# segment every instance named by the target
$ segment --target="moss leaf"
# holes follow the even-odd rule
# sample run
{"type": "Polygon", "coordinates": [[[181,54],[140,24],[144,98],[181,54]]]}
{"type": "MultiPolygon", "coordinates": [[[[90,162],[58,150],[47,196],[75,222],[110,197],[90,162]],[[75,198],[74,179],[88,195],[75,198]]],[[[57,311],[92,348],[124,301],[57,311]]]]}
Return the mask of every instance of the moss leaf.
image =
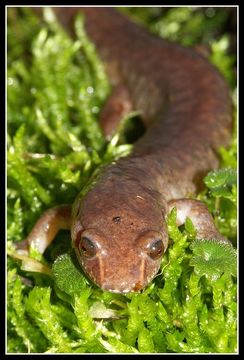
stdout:
{"type": "Polygon", "coordinates": [[[74,295],[75,293],[79,293],[85,288],[86,284],[86,279],[82,274],[76,267],[72,261],[71,257],[67,254],[63,254],[56,259],[53,265],[52,269],[56,285],[64,292],[70,295],[74,295]]]}
{"type": "Polygon", "coordinates": [[[195,272],[200,276],[205,276],[210,278],[215,279],[219,278],[224,272],[236,276],[237,268],[237,258],[236,251],[231,244],[222,243],[216,240],[195,240],[190,246],[193,252],[193,256],[190,261],[190,265],[194,266],[195,272]]]}

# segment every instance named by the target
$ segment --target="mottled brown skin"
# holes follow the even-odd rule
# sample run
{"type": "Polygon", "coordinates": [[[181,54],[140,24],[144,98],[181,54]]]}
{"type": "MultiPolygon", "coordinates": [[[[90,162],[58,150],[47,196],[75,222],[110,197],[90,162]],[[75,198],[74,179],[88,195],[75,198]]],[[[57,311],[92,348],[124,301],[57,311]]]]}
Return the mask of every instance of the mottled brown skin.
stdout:
{"type": "MultiPolygon", "coordinates": [[[[219,72],[202,56],[195,51],[168,42],[152,35],[111,8],[93,8],[82,8],[85,18],[85,24],[87,32],[96,45],[98,51],[104,62],[114,90],[101,115],[101,121],[105,134],[109,137],[114,130],[122,114],[132,110],[139,110],[147,128],[146,134],[135,144],[132,154],[107,167],[96,184],[85,196],[79,194],[73,206],[71,218],[71,237],[81,266],[92,280],[99,286],[109,291],[118,292],[138,291],[144,288],[156,274],[159,268],[162,256],[168,245],[168,239],[165,218],[168,212],[175,206],[178,210],[178,221],[179,225],[189,216],[197,228],[199,238],[216,238],[222,241],[228,241],[216,229],[212,218],[204,204],[188,198],[195,194],[202,178],[210,169],[215,169],[218,165],[218,158],[216,152],[220,145],[226,146],[230,138],[231,128],[231,104],[228,87],[219,72]],[[150,247],[156,240],[160,242],[159,256],[151,258],[150,247]],[[94,247],[92,255],[80,248],[80,243],[85,236],[85,247],[92,243],[94,247]]],[[[61,23],[72,33],[73,17],[82,9],[74,8],[55,8],[54,10],[61,23]]],[[[29,243],[36,242],[30,233],[29,243]]],[[[56,227],[61,228],[57,217],[56,227]]]]}

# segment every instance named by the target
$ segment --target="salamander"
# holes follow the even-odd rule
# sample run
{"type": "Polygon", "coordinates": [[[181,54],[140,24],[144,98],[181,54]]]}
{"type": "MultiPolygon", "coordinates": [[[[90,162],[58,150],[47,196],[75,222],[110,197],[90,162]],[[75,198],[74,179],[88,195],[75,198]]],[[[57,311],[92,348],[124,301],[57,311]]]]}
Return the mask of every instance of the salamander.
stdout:
{"type": "Polygon", "coordinates": [[[176,206],[177,212],[177,224],[182,225],[189,216],[197,231],[197,239],[216,239],[223,242],[230,242],[216,228],[212,217],[205,204],[193,199],[199,188],[200,181],[208,171],[218,167],[218,147],[229,145],[232,122],[232,107],[229,89],[221,74],[207,59],[196,51],[165,40],[150,33],[141,25],[137,24],[112,8],[98,8],[94,7],[74,8],[52,8],[60,22],[72,35],[74,18],[80,10],[85,15],[85,28],[103,61],[113,89],[101,113],[100,120],[105,136],[109,138],[114,132],[122,116],[133,110],[139,110],[146,129],[145,134],[135,142],[131,153],[107,166],[90,189],[79,194],[72,205],[63,205],[46,211],[38,221],[27,238],[26,243],[43,253],[60,229],[70,229],[73,246],[82,269],[95,284],[106,291],[123,293],[140,291],[146,287],[156,275],[169,242],[166,223],[167,214],[176,206]]]}

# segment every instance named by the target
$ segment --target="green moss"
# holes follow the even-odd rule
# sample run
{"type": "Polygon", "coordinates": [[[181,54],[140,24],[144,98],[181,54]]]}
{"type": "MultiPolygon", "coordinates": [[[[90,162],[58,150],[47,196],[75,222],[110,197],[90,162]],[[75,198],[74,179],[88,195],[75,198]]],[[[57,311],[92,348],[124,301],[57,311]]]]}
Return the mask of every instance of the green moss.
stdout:
{"type": "MultiPolygon", "coordinates": [[[[59,249],[50,259],[51,274],[32,273],[21,270],[19,260],[8,257],[8,353],[162,353],[167,352],[176,353],[207,352],[225,353],[237,352],[237,307],[236,252],[231,248],[221,247],[216,242],[194,242],[195,230],[189,218],[180,230],[176,224],[176,211],[172,210],[167,220],[169,234],[173,243],[163,258],[161,271],[151,284],[141,293],[124,295],[104,292],[89,282],[77,267],[69,248],[62,251],[62,244],[71,240],[67,233],[59,234],[57,238],[61,243],[51,245],[59,249]]],[[[88,181],[95,169],[129,152],[132,146],[121,142],[125,139],[118,133],[108,144],[103,137],[97,119],[110,88],[103,66],[97,55],[94,47],[85,34],[81,17],[77,19],[76,26],[77,37],[73,41],[55,21],[48,10],[40,28],[40,22],[28,8],[8,8],[8,211],[8,248],[11,249],[12,243],[24,239],[43,210],[62,203],[71,203],[82,188],[86,189],[88,181]]],[[[235,95],[232,56],[227,55],[229,40],[228,34],[222,33],[216,36],[228,19],[224,9],[216,10],[215,15],[209,15],[193,8],[172,8],[167,10],[158,8],[123,8],[142,20],[152,30],[184,45],[195,45],[199,42],[210,43],[213,52],[210,59],[217,65],[229,81],[235,95]]],[[[206,190],[197,196],[205,201],[215,218],[216,224],[222,233],[235,242],[237,223],[236,196],[236,130],[230,148],[220,150],[222,169],[211,173],[205,178],[206,190]]]]}

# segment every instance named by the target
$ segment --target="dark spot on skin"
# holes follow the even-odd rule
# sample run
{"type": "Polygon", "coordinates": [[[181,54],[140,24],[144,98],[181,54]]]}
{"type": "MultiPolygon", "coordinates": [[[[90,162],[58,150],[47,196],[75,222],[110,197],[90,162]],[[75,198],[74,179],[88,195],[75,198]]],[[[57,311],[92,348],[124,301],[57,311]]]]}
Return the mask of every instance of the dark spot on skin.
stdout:
{"type": "Polygon", "coordinates": [[[132,223],[129,225],[133,225],[133,221],[132,223]]]}
{"type": "Polygon", "coordinates": [[[134,287],[133,289],[134,291],[138,291],[142,289],[142,284],[139,282],[137,282],[134,287]]]}
{"type": "Polygon", "coordinates": [[[120,216],[117,216],[112,219],[115,224],[116,222],[116,224],[120,222],[121,220],[120,216]]]}

